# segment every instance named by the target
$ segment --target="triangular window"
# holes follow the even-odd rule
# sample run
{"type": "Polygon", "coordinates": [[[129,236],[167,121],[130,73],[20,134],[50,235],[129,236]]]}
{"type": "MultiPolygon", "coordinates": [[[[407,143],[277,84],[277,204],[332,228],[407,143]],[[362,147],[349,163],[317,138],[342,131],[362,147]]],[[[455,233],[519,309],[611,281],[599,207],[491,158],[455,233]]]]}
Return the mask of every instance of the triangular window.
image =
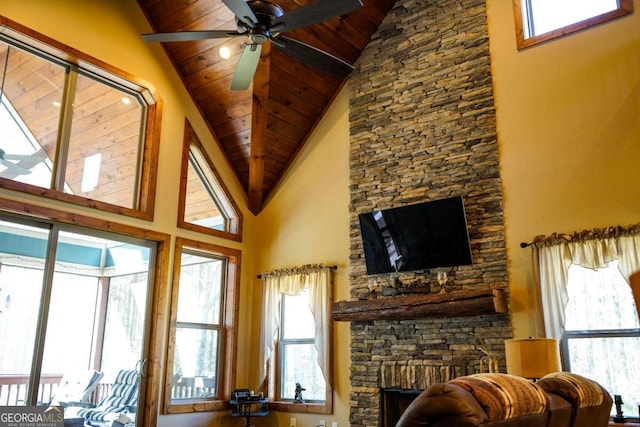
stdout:
{"type": "Polygon", "coordinates": [[[180,198],[178,226],[184,228],[234,240],[241,240],[242,224],[242,217],[239,210],[213,165],[197,136],[188,122],[186,122],[183,146],[182,165],[180,187],[180,198]]]}

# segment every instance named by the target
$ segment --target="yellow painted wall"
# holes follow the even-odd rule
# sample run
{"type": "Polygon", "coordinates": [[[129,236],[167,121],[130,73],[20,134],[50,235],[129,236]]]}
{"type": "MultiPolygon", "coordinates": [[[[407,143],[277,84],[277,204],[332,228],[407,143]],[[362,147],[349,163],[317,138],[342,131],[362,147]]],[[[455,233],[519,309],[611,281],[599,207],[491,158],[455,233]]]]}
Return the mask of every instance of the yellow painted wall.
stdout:
{"type": "MultiPolygon", "coordinates": [[[[323,119],[279,186],[274,196],[258,216],[256,224],[256,271],[321,263],[339,267],[334,274],[334,300],[349,299],[348,269],[349,265],[349,192],[348,188],[349,168],[349,132],[347,91],[346,87],[335,100],[329,112],[323,119]]],[[[349,378],[350,342],[349,323],[336,321],[334,332],[334,415],[316,415],[283,413],[275,415],[279,426],[289,426],[289,417],[296,417],[298,427],[315,427],[322,418],[329,427],[331,421],[338,421],[340,427],[348,426],[350,385],[349,378]]],[[[256,313],[255,325],[261,320],[256,313]]],[[[276,424],[265,424],[256,422],[258,426],[276,424]]]]}
{"type": "Polygon", "coordinates": [[[511,1],[488,0],[488,13],[503,188],[509,274],[514,331],[517,338],[540,334],[531,315],[533,294],[533,284],[529,249],[520,249],[519,244],[541,234],[564,233],[600,227],[640,223],[640,193],[638,189],[638,164],[640,160],[640,3],[636,0],[634,14],[548,43],[520,51],[516,49],[511,1]]]}

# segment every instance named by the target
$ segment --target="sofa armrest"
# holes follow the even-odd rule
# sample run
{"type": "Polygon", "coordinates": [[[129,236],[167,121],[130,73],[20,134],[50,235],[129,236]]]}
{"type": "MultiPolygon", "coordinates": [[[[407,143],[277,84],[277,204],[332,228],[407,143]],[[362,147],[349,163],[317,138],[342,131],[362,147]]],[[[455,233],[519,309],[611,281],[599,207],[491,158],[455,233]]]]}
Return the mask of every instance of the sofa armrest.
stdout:
{"type": "Polygon", "coordinates": [[[570,425],[573,427],[583,427],[606,426],[609,420],[612,403],[611,397],[607,390],[598,383],[592,380],[573,373],[565,372],[557,372],[548,375],[540,379],[537,383],[550,395],[556,395],[570,403],[572,410],[572,421],[570,425]]]}
{"type": "Polygon", "coordinates": [[[414,427],[440,425],[435,423],[439,421],[445,421],[444,425],[455,425],[461,427],[478,425],[482,423],[486,423],[489,419],[486,413],[471,393],[456,385],[448,383],[439,383],[431,386],[420,394],[407,408],[396,425],[396,427],[414,427]]]}
{"type": "Polygon", "coordinates": [[[610,395],[597,382],[576,374],[568,372],[558,372],[549,374],[539,380],[537,384],[547,392],[555,394],[560,396],[571,403],[574,408],[578,408],[601,405],[606,400],[611,400],[610,395]]]}

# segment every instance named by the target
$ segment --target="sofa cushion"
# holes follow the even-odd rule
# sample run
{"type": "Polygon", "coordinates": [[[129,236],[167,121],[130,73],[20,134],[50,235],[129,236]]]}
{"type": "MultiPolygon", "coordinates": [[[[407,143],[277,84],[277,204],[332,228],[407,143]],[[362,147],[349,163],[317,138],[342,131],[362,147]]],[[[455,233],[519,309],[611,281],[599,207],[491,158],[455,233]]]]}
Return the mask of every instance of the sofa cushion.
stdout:
{"type": "Polygon", "coordinates": [[[547,412],[549,405],[549,400],[544,390],[536,384],[524,378],[506,374],[486,373],[466,376],[453,379],[448,383],[458,385],[473,394],[476,399],[485,411],[491,421],[503,420],[517,417],[547,412]]]}
{"type": "Polygon", "coordinates": [[[555,372],[547,375],[539,380],[537,384],[549,393],[553,393],[562,397],[571,403],[573,407],[579,408],[602,405],[604,398],[604,394],[602,388],[598,383],[574,373],[564,372],[555,372]]]}

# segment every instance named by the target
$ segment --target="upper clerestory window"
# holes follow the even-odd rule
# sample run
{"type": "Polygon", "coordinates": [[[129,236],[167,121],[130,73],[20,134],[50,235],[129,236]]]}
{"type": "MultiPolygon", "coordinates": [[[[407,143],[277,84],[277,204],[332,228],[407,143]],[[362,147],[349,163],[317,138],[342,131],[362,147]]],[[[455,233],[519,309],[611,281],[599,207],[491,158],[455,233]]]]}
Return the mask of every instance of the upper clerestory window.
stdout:
{"type": "Polygon", "coordinates": [[[149,89],[131,81],[127,74],[56,42],[1,17],[0,19],[0,91],[0,187],[148,220],[153,219],[158,146],[159,108],[149,89]]]}
{"type": "Polygon", "coordinates": [[[184,134],[178,217],[178,227],[233,240],[242,241],[242,214],[209,157],[204,147],[188,121],[186,121],[184,134]]]}
{"type": "Polygon", "coordinates": [[[518,50],[556,38],[627,15],[633,12],[633,0],[514,0],[514,9],[516,28],[518,50]]]}

